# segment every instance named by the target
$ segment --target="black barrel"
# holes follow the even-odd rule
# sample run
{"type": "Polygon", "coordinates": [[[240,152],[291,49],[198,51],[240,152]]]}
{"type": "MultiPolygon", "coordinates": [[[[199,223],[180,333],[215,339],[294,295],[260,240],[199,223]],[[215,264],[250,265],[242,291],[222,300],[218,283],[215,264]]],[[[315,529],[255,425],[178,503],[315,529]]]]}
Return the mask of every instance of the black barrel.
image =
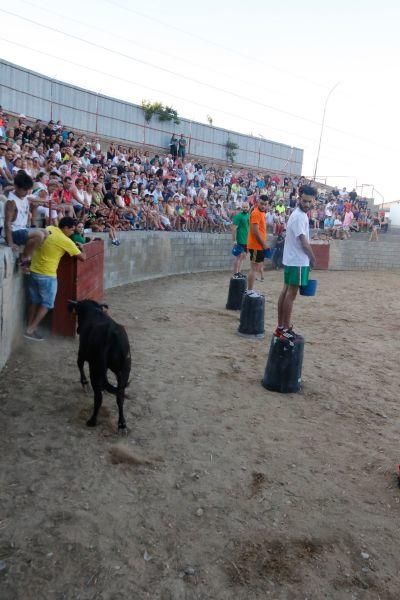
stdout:
{"type": "Polygon", "coordinates": [[[241,335],[260,336],[264,335],[264,320],[265,298],[263,295],[250,292],[246,292],[243,296],[238,333],[241,335]]]}
{"type": "Polygon", "coordinates": [[[240,310],[241,308],[243,295],[246,289],[247,285],[247,279],[246,275],[234,275],[230,280],[229,290],[228,297],[226,305],[226,309],[233,310],[240,310]]]}
{"type": "Polygon", "coordinates": [[[265,372],[261,383],[266,389],[282,393],[294,393],[299,391],[301,387],[301,379],[304,348],[304,338],[297,334],[293,341],[293,345],[290,345],[286,340],[282,340],[274,336],[272,338],[265,372]]]}

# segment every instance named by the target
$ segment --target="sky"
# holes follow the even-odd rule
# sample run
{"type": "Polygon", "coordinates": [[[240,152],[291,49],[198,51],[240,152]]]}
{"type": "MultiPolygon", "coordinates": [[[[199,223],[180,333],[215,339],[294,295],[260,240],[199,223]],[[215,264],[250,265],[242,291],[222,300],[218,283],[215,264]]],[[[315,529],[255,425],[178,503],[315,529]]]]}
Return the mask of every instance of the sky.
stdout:
{"type": "Polygon", "coordinates": [[[400,83],[398,75],[400,56],[400,1],[386,0],[378,3],[367,0],[338,0],[327,2],[308,0],[245,0],[203,0],[200,4],[180,0],[152,0],[151,4],[132,0],[69,0],[67,4],[44,0],[0,0],[0,56],[6,60],[65,82],[138,104],[144,99],[172,105],[182,117],[206,123],[208,114],[217,126],[287,144],[304,149],[303,174],[311,177],[315,168],[324,105],[330,90],[336,86],[329,97],[316,176],[332,185],[355,187],[365,195],[373,195],[378,202],[400,200],[398,176],[400,125],[398,110],[400,103],[400,83]]]}

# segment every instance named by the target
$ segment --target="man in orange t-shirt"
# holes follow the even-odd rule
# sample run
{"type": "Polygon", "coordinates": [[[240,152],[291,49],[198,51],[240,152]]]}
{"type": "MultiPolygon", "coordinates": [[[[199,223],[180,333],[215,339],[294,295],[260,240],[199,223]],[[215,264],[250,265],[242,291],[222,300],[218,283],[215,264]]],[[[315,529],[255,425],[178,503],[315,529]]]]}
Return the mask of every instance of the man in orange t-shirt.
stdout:
{"type": "Polygon", "coordinates": [[[261,195],[257,205],[253,210],[250,216],[250,227],[248,237],[247,245],[250,255],[250,262],[251,260],[250,271],[248,277],[248,289],[252,291],[257,273],[262,274],[262,271],[264,259],[264,251],[268,248],[267,241],[266,218],[266,212],[268,199],[266,195],[261,195]]]}

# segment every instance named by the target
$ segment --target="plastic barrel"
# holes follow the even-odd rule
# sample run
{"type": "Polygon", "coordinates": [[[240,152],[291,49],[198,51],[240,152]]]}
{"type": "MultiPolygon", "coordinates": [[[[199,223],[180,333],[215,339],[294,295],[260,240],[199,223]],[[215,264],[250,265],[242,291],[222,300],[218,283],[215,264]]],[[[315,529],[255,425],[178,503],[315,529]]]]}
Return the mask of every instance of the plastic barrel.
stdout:
{"type": "Polygon", "coordinates": [[[310,279],[307,284],[306,286],[300,286],[300,295],[305,296],[314,296],[316,295],[317,285],[317,280],[310,279]]]}
{"type": "Polygon", "coordinates": [[[245,293],[243,296],[238,333],[245,336],[256,336],[263,337],[265,329],[264,326],[264,319],[265,299],[263,295],[245,293]]]}
{"type": "Polygon", "coordinates": [[[241,308],[243,295],[246,289],[247,285],[247,277],[245,276],[240,277],[235,276],[230,279],[228,297],[226,305],[226,309],[233,310],[240,310],[241,308]]]}
{"type": "Polygon", "coordinates": [[[269,353],[264,375],[261,383],[266,389],[282,393],[295,393],[299,391],[301,387],[301,379],[304,349],[304,338],[298,334],[294,341],[294,345],[290,346],[288,342],[273,336],[271,341],[269,353]]]}

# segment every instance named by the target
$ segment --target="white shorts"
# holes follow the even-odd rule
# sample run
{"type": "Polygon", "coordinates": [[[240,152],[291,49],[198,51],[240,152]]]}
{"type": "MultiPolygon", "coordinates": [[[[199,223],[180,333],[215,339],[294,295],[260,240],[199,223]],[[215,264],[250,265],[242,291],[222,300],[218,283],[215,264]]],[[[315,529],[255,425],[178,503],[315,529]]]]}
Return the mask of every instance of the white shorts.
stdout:
{"type": "MultiPolygon", "coordinates": [[[[38,214],[42,217],[44,216],[48,218],[49,216],[49,207],[39,206],[37,208],[38,214]]],[[[57,211],[52,209],[51,212],[51,217],[52,219],[56,219],[57,217],[57,211]]]]}

